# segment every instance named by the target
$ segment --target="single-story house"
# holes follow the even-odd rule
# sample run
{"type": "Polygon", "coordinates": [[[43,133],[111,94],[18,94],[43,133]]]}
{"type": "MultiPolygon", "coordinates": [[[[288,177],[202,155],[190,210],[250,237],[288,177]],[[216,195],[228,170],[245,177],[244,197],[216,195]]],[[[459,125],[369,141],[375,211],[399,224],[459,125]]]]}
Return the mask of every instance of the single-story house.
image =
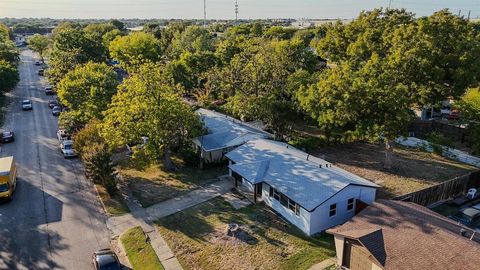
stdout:
{"type": "Polygon", "coordinates": [[[208,134],[193,139],[194,144],[195,144],[203,162],[210,163],[217,162],[223,160],[224,154],[230,151],[236,147],[246,142],[254,139],[271,137],[271,134],[237,119],[228,116],[217,112],[205,109],[200,109],[195,112],[201,117],[208,134]]]}
{"type": "Polygon", "coordinates": [[[480,235],[469,228],[457,223],[422,206],[409,202],[380,200],[363,210],[351,220],[340,226],[327,230],[327,232],[334,235],[338,265],[354,270],[375,270],[379,269],[390,270],[414,269],[418,270],[441,269],[463,270],[480,268],[480,235]]]}
{"type": "Polygon", "coordinates": [[[248,142],[228,153],[230,175],[235,179],[236,186],[254,202],[262,201],[309,236],[323,231],[329,228],[345,222],[351,218],[358,209],[374,202],[377,185],[360,177],[343,170],[322,159],[307,154],[285,143],[264,139],[256,139],[248,142]]]}

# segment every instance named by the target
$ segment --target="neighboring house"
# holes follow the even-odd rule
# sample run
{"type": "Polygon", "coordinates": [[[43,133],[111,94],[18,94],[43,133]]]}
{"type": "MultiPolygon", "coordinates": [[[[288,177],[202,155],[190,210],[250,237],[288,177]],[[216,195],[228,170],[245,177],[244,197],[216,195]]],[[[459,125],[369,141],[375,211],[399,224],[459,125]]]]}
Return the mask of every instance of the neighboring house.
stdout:
{"type": "Polygon", "coordinates": [[[204,109],[200,109],[195,112],[201,117],[208,134],[195,138],[193,141],[201,155],[201,159],[203,162],[210,163],[218,162],[224,159],[224,154],[238,146],[248,141],[260,138],[267,138],[271,137],[271,134],[239,120],[214,111],[204,109]]]}
{"type": "Polygon", "coordinates": [[[341,224],[353,217],[357,208],[361,208],[374,202],[377,185],[332,165],[326,161],[307,154],[287,144],[265,139],[259,139],[250,141],[230,152],[225,155],[230,161],[230,175],[234,177],[236,186],[254,202],[263,201],[281,215],[308,235],[318,233],[336,225],[341,224]]]}
{"type": "Polygon", "coordinates": [[[326,231],[334,235],[338,265],[354,270],[367,270],[380,269],[391,270],[414,269],[418,270],[437,269],[453,269],[458,270],[480,269],[480,244],[478,243],[480,236],[472,230],[432,211],[424,207],[408,202],[380,200],[369,206],[345,224],[326,231]]]}

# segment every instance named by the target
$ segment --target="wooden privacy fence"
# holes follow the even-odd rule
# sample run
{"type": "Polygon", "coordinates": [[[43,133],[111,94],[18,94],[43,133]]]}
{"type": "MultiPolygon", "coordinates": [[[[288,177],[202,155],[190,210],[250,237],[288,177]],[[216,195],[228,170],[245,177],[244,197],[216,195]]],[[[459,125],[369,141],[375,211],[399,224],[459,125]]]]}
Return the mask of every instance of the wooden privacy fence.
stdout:
{"type": "Polygon", "coordinates": [[[470,139],[466,128],[457,125],[453,125],[449,123],[436,120],[415,120],[409,128],[409,133],[413,133],[414,137],[425,139],[428,134],[434,131],[438,132],[449,138],[454,141],[459,142],[463,144],[466,143],[468,144],[470,139]]]}
{"type": "Polygon", "coordinates": [[[465,194],[469,188],[480,188],[480,171],[476,171],[463,176],[458,177],[448,181],[429,187],[425,189],[403,195],[393,198],[393,200],[407,201],[415,203],[423,206],[427,206],[440,201],[450,199],[462,194],[465,194]]]}

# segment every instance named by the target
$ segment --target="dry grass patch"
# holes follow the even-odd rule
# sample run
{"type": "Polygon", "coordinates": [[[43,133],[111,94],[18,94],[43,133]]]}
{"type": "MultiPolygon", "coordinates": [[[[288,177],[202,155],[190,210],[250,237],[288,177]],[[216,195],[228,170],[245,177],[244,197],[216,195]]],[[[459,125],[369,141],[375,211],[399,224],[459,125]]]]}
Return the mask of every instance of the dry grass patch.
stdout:
{"type": "Polygon", "coordinates": [[[144,208],[152,205],[178,196],[182,194],[198,188],[213,181],[218,177],[222,175],[228,174],[228,170],[226,166],[222,166],[214,168],[202,170],[185,164],[182,160],[176,158],[175,162],[178,169],[174,172],[169,172],[163,169],[163,165],[152,165],[145,168],[140,168],[124,162],[119,168],[120,174],[127,183],[133,194],[139,201],[144,208]]]}
{"type": "Polygon", "coordinates": [[[314,237],[308,237],[292,225],[284,221],[262,204],[255,205],[236,210],[227,202],[219,197],[189,209],[164,218],[157,222],[159,231],[168,243],[185,269],[306,269],[318,262],[335,255],[334,249],[333,238],[329,235],[314,237]],[[240,239],[225,234],[228,223],[237,223],[246,234],[240,239]]]}
{"type": "Polygon", "coordinates": [[[104,207],[105,211],[109,214],[115,216],[122,215],[130,212],[129,209],[125,203],[123,198],[119,193],[113,194],[115,195],[110,195],[103,186],[99,185],[95,185],[98,191],[101,200],[102,200],[104,207]]]}
{"type": "Polygon", "coordinates": [[[467,164],[458,162],[430,153],[417,149],[406,148],[396,145],[395,150],[395,168],[390,171],[383,170],[384,154],[384,149],[382,145],[363,143],[365,144],[355,144],[334,146],[325,148],[317,151],[315,155],[323,157],[330,162],[350,172],[358,175],[376,183],[382,186],[378,193],[377,198],[389,198],[415,191],[443,182],[468,173],[477,169],[467,164]]]}

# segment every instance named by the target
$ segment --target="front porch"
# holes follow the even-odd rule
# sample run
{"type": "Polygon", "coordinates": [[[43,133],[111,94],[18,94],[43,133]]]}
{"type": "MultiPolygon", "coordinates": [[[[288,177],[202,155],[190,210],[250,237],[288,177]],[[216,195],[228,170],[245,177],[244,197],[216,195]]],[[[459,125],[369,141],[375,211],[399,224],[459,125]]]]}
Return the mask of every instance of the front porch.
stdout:
{"type": "Polygon", "coordinates": [[[262,183],[252,184],[247,180],[240,176],[238,173],[231,171],[231,175],[230,180],[234,183],[234,187],[243,195],[250,201],[255,204],[260,202],[263,201],[262,194],[262,183]]]}

